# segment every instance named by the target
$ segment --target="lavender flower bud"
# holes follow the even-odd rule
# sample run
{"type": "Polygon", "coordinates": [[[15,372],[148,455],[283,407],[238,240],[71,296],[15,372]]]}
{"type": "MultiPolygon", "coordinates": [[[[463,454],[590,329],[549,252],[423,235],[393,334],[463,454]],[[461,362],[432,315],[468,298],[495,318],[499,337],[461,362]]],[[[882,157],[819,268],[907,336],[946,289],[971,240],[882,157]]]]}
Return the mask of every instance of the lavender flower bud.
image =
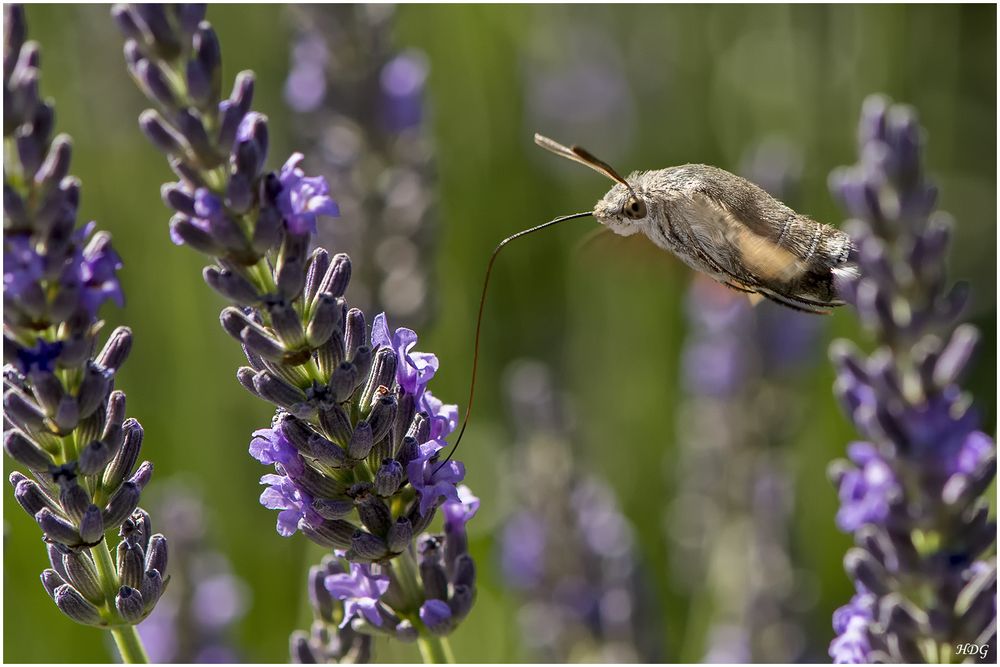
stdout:
{"type": "Polygon", "coordinates": [[[78,465],[78,470],[79,474],[84,476],[95,475],[103,471],[115,455],[115,450],[108,444],[100,440],[95,440],[83,448],[80,454],[78,465]]]}
{"type": "Polygon", "coordinates": [[[345,340],[345,354],[347,358],[353,358],[356,354],[358,347],[365,344],[367,329],[363,312],[356,308],[351,308],[348,312],[346,317],[345,340]]]}
{"type": "Polygon", "coordinates": [[[272,322],[272,326],[285,347],[289,349],[295,349],[301,347],[305,342],[305,333],[300,319],[295,309],[285,302],[277,302],[268,307],[272,322]]]}
{"type": "Polygon", "coordinates": [[[137,486],[140,491],[145,487],[152,475],[153,471],[153,467],[152,463],[148,461],[144,461],[130,478],[129,482],[137,486]]]}
{"type": "MultiPolygon", "coordinates": [[[[23,509],[30,515],[34,517],[39,511],[45,508],[51,511],[56,511],[56,507],[49,497],[45,494],[37,483],[22,476],[20,480],[16,482],[14,494],[16,500],[23,509]]],[[[12,473],[11,478],[12,483],[15,475],[19,475],[19,473],[12,473]]]]}
{"type": "Polygon", "coordinates": [[[363,525],[376,536],[386,536],[393,523],[392,513],[387,505],[377,496],[370,494],[366,494],[357,501],[358,514],[363,525]]]}
{"type": "Polygon", "coordinates": [[[79,521],[91,504],[90,496],[84,488],[74,478],[64,481],[60,481],[60,504],[68,516],[75,521],[79,521]]]}
{"type": "Polygon", "coordinates": [[[61,586],[67,584],[58,573],[53,569],[47,568],[42,572],[40,577],[42,584],[49,596],[54,598],[56,590],[61,586]]]}
{"type": "Polygon", "coordinates": [[[224,269],[220,271],[217,267],[211,266],[203,268],[203,277],[206,283],[222,296],[243,306],[249,306],[260,302],[261,296],[253,285],[245,278],[237,273],[224,269]]]}
{"type": "Polygon", "coordinates": [[[130,544],[126,541],[122,541],[117,547],[117,569],[119,580],[123,585],[131,587],[137,590],[141,588],[145,570],[144,565],[144,554],[141,547],[130,544]]]}
{"type": "MultiPolygon", "coordinates": [[[[326,293],[334,297],[341,297],[345,293],[351,277],[351,262],[349,256],[343,253],[339,253],[332,258],[316,292],[321,294],[326,293]]],[[[364,317],[361,311],[357,310],[358,315],[354,317],[360,316],[360,324],[364,327],[364,317]]],[[[363,340],[363,333],[356,340],[363,340]]]]}
{"type": "Polygon", "coordinates": [[[410,543],[413,537],[413,530],[411,522],[406,517],[399,517],[390,527],[386,536],[387,545],[389,550],[394,553],[401,553],[410,543]]]}
{"type": "Polygon", "coordinates": [[[328,252],[322,247],[318,247],[313,250],[309,258],[306,274],[306,280],[303,292],[303,300],[308,304],[313,306],[312,302],[317,297],[319,284],[324,278],[330,263],[330,257],[328,252]]]}
{"type": "Polygon", "coordinates": [[[325,433],[336,442],[346,446],[351,439],[353,434],[353,428],[347,415],[341,407],[337,404],[333,404],[328,407],[321,409],[319,416],[320,423],[325,433]]]}
{"type": "Polygon", "coordinates": [[[351,546],[347,553],[348,560],[364,563],[376,561],[381,559],[388,555],[388,549],[384,540],[368,532],[357,530],[351,540],[351,546]]]}
{"type": "Polygon", "coordinates": [[[177,106],[177,99],[163,71],[156,63],[152,63],[147,59],[142,59],[137,62],[134,72],[137,78],[147,95],[164,107],[173,108],[177,106]]]}
{"type": "Polygon", "coordinates": [[[374,488],[376,493],[380,496],[388,498],[395,494],[402,482],[405,474],[401,464],[390,458],[382,460],[382,464],[376,472],[374,480],[374,488]]]}
{"type": "Polygon", "coordinates": [[[141,620],[143,615],[144,605],[141,595],[137,589],[124,585],[120,588],[115,600],[115,607],[122,618],[127,623],[134,624],[141,620]]]}
{"type": "Polygon", "coordinates": [[[323,346],[332,335],[338,330],[340,307],[337,299],[326,293],[320,293],[316,299],[311,316],[306,329],[306,337],[309,347],[316,348],[323,346]]]}
{"type": "Polygon", "coordinates": [[[45,428],[45,415],[33,401],[17,390],[11,389],[6,392],[3,399],[5,416],[16,424],[28,434],[42,432],[45,428]]]}
{"type": "Polygon", "coordinates": [[[130,353],[133,335],[131,329],[121,325],[115,329],[109,337],[102,350],[95,360],[99,366],[116,373],[124,363],[130,353]]]}
{"type": "Polygon", "coordinates": [[[475,586],[476,575],[474,561],[468,553],[464,553],[455,558],[451,580],[456,589],[461,586],[465,587],[472,590],[475,586]]]}
{"type": "Polygon", "coordinates": [[[285,408],[294,413],[295,406],[305,401],[306,397],[302,391],[274,375],[269,371],[261,371],[254,376],[254,387],[258,395],[280,407],[285,408]]]}
{"type": "Polygon", "coordinates": [[[354,502],[350,500],[326,499],[314,499],[312,505],[312,509],[318,514],[325,519],[334,520],[342,518],[350,514],[354,508],[354,502]]]}
{"type": "Polygon", "coordinates": [[[100,625],[102,620],[98,609],[84,598],[78,591],[68,584],[64,584],[56,589],[53,597],[56,604],[61,611],[72,620],[85,625],[100,625]]]}
{"type": "Polygon", "coordinates": [[[424,586],[424,594],[427,599],[447,600],[448,594],[448,580],[444,569],[440,561],[440,555],[435,549],[431,554],[422,554],[419,562],[420,576],[424,586]]]}
{"type": "Polygon", "coordinates": [[[32,392],[38,405],[46,414],[51,415],[55,413],[61,401],[65,398],[66,394],[60,381],[53,373],[45,371],[34,371],[29,374],[29,380],[32,386],[32,392]]]}
{"type": "Polygon", "coordinates": [[[103,537],[104,531],[104,522],[101,510],[97,505],[91,504],[84,513],[79,523],[79,531],[82,539],[85,544],[98,544],[103,537]]]}
{"type": "Polygon", "coordinates": [[[218,244],[211,234],[194,224],[189,218],[182,215],[176,215],[171,218],[169,225],[170,235],[175,243],[189,246],[201,253],[214,256],[223,254],[222,246],[218,244]]]}
{"type": "Polygon", "coordinates": [[[96,605],[102,605],[104,601],[104,595],[95,565],[87,552],[77,552],[69,551],[63,555],[63,564],[68,577],[68,582],[88,600],[96,605]]]}
{"type": "Polygon", "coordinates": [[[244,366],[239,368],[236,375],[239,382],[244,388],[255,396],[259,396],[253,382],[257,372],[254,368],[244,366]]]}
{"type": "Polygon", "coordinates": [[[290,648],[291,662],[294,664],[318,664],[322,660],[311,650],[307,634],[301,630],[297,630],[292,633],[290,637],[290,648]]]}
{"type": "Polygon", "coordinates": [[[145,570],[157,570],[163,577],[167,570],[168,555],[167,542],[166,538],[161,534],[157,533],[150,538],[148,550],[146,554],[145,570]]]}
{"type": "Polygon", "coordinates": [[[185,154],[185,148],[181,138],[169,125],[156,110],[148,109],[139,116],[140,128],[154,146],[169,156],[181,156],[185,154]]]}
{"type": "MultiPolygon", "coordinates": [[[[124,437],[121,445],[104,474],[102,480],[103,487],[110,489],[117,488],[131,472],[138,458],[142,443],[144,433],[140,424],[133,419],[129,419],[123,424],[124,437]]],[[[134,506],[128,513],[122,516],[122,520],[134,510],[134,506]]]]}
{"type": "Polygon", "coordinates": [[[88,364],[77,394],[77,401],[81,418],[89,417],[100,406],[107,396],[113,382],[111,373],[92,364],[88,364]]]}
{"type": "Polygon", "coordinates": [[[125,482],[115,492],[109,500],[102,514],[102,519],[105,527],[117,527],[135,510],[138,505],[141,490],[137,485],[131,482],[125,482]]]}
{"type": "Polygon", "coordinates": [[[371,404],[371,410],[368,416],[368,422],[372,431],[372,437],[375,442],[381,441],[389,432],[393,425],[396,411],[396,398],[383,387],[379,387],[376,391],[371,404]]]}
{"type": "Polygon", "coordinates": [[[72,150],[72,139],[67,135],[61,134],[54,139],[44,162],[39,169],[35,177],[37,182],[57,184],[68,176],[72,150]]]}
{"type": "Polygon", "coordinates": [[[431,634],[438,636],[443,636],[449,634],[454,627],[454,623],[451,611],[447,603],[441,599],[428,599],[420,608],[419,616],[424,625],[431,634]]]}
{"type": "Polygon", "coordinates": [[[4,435],[4,449],[11,458],[30,469],[35,470],[45,470],[53,462],[48,453],[18,430],[9,430],[4,435]]]}
{"type": "Polygon", "coordinates": [[[141,598],[143,602],[143,614],[147,613],[152,610],[162,593],[163,587],[163,582],[162,577],[159,571],[154,569],[146,571],[143,576],[141,586],[139,590],[141,598]]]}
{"type": "Polygon", "coordinates": [[[339,364],[331,375],[329,385],[330,391],[336,402],[340,403],[344,402],[353,394],[357,384],[358,373],[356,367],[351,363],[346,361],[339,364]]]}
{"type": "Polygon", "coordinates": [[[189,193],[181,183],[165,183],[161,188],[161,197],[165,204],[176,211],[190,217],[196,217],[194,197],[189,193]]]}
{"type": "Polygon", "coordinates": [[[974,326],[962,325],[955,329],[949,342],[941,354],[937,363],[934,368],[933,380],[935,385],[939,387],[945,387],[959,381],[972,356],[980,337],[979,333],[974,326]]]}
{"type": "Polygon", "coordinates": [[[43,508],[34,516],[37,522],[48,539],[54,542],[68,546],[77,546],[81,544],[81,538],[76,528],[69,522],[53,513],[49,508],[43,508]]]}
{"type": "Polygon", "coordinates": [[[357,530],[353,524],[347,521],[336,519],[328,519],[317,525],[300,522],[298,527],[310,540],[322,546],[340,549],[346,549],[351,547],[354,534],[357,530]]]}
{"type": "Polygon", "coordinates": [[[367,422],[361,421],[356,426],[348,444],[347,453],[350,458],[357,460],[362,460],[366,458],[374,445],[374,441],[371,427],[367,422]]]}
{"type": "Polygon", "coordinates": [[[453,620],[457,623],[465,618],[471,610],[475,600],[475,589],[471,586],[455,584],[453,594],[448,601],[448,605],[452,615],[453,620]]]}

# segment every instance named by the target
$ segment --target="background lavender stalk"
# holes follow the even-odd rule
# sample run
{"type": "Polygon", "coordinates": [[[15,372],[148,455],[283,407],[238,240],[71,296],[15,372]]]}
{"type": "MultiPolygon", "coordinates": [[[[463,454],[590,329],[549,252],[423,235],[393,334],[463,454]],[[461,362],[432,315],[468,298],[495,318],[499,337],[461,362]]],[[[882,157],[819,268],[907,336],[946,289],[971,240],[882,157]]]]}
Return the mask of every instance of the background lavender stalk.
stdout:
{"type": "Polygon", "coordinates": [[[457,407],[442,404],[425,388],[439,366],[435,355],[413,351],[417,335],[410,329],[389,330],[383,314],[374,319],[370,341],[364,312],[348,308],[344,297],[353,267],[346,253],[331,257],[322,247],[308,253],[319,215],[338,214],[323,178],[306,178],[297,165],[303,156],[295,154],[278,173],[264,171],[268,137],[266,118],[251,111],[252,73],[239,73],[230,99],[220,101],[221,58],[217,38],[199,5],[118,5],[112,11],[127,38],[125,53],[131,74],[159,109],[142,112],[140,124],[151,141],[165,152],[180,181],[163,186],[163,200],[177,212],[170,224],[173,239],[211,256],[215,263],[205,269],[205,282],[237,305],[222,310],[222,327],[243,345],[249,364],[236,374],[245,389],[278,407],[272,427],[255,432],[250,454],[277,472],[263,477],[262,505],[279,511],[277,530],[286,537],[300,530],[315,543],[340,550],[352,565],[350,586],[338,588],[339,599],[364,600],[347,606],[349,618],[373,606],[399,609],[403,616],[355,619],[407,639],[414,631],[435,660],[445,658],[441,638],[472,608],[474,575],[470,558],[459,578],[418,594],[427,581],[420,566],[452,566],[424,549],[425,539],[414,540],[430,523],[438,506],[445,505],[446,530],[468,519],[458,516],[466,503],[457,486],[465,474],[461,462],[439,463],[439,453],[457,422],[457,407]],[[396,587],[383,588],[382,568],[396,587]],[[403,590],[382,607],[379,598],[403,590]]]}
{"type": "MultiPolygon", "coordinates": [[[[695,279],[688,294],[688,334],[683,353],[682,385],[687,393],[679,408],[677,430],[679,458],[666,462],[677,483],[677,496],[666,526],[673,543],[676,586],[688,592],[694,604],[684,654],[708,662],[789,662],[806,658],[806,620],[811,604],[809,575],[794,568],[790,541],[794,503],[787,447],[807,409],[796,398],[795,372],[818,360],[819,338],[824,320],[766,304],[752,307],[746,297],[700,277],[695,279]]],[[[748,150],[741,172],[783,200],[791,201],[802,166],[796,149],[773,137],[748,150]]]]}
{"type": "Polygon", "coordinates": [[[195,489],[179,480],[169,480],[159,486],[151,504],[160,522],[171,536],[172,548],[172,570],[171,583],[153,613],[137,627],[152,663],[212,663],[216,664],[240,662],[242,657],[230,633],[247,612],[250,594],[246,583],[234,574],[228,558],[214,547],[214,518],[195,489]]]}
{"type": "Polygon", "coordinates": [[[23,7],[9,4],[4,9],[4,450],[31,475],[14,472],[10,477],[16,501],[40,524],[52,566],[41,574],[43,586],[63,613],[78,623],[109,629],[125,662],[146,662],[145,652],[133,627],[151,612],[166,584],[167,547],[163,534],[153,534],[149,515],[138,507],[140,493],[152,475],[152,464],[144,461],[135,471],[144,432],[136,419],[125,419],[125,393],[113,390],[114,377],[128,355],[132,340],[131,331],[123,326],[112,332],[101,351],[96,354],[99,307],[109,299],[123,305],[123,295],[116,273],[122,266],[106,231],[92,235],[94,224],[76,228],[81,182],[69,175],[71,142],[65,134],[52,139],[54,108],[39,98],[39,47],[27,39],[23,7]],[[118,532],[117,563],[105,539],[108,531],[118,532]]]}
{"type": "Polygon", "coordinates": [[[395,10],[390,5],[290,5],[296,31],[285,90],[286,103],[297,113],[294,126],[296,144],[307,147],[305,166],[326,178],[343,214],[338,224],[323,226],[318,233],[318,245],[346,252],[355,260],[356,269],[347,297],[366,313],[384,311],[391,320],[407,327],[423,326],[432,317],[431,260],[435,237],[435,212],[433,146],[428,132],[427,105],[424,95],[429,63],[420,51],[394,49],[391,41],[395,10]]]}
{"type": "Polygon", "coordinates": [[[511,454],[513,473],[508,478],[517,480],[507,494],[515,500],[503,528],[501,540],[501,562],[506,581],[523,601],[518,613],[519,628],[536,659],[551,662],[658,662],[661,622],[653,600],[645,594],[644,576],[638,560],[632,526],[618,508],[613,492],[601,480],[578,469],[568,435],[570,428],[562,400],[556,395],[548,369],[539,362],[515,362],[507,371],[507,393],[518,441],[511,454]]]}
{"type": "Polygon", "coordinates": [[[913,110],[875,95],[865,101],[859,125],[859,164],[831,173],[831,187],[851,215],[850,228],[858,248],[860,279],[844,287],[863,325],[874,335],[878,347],[868,356],[846,341],[835,341],[830,353],[837,370],[836,394],[865,441],[850,444],[847,461],[836,461],[830,468],[842,502],[836,525],[854,536],[856,544],[845,556],[845,567],[858,589],[854,598],[834,615],[835,638],[829,652],[836,662],[948,662],[962,657],[955,650],[963,643],[989,647],[982,659],[996,661],[996,597],[995,522],[989,518],[989,500],[983,496],[996,474],[995,442],[978,428],[979,418],[958,383],[969,363],[979,334],[967,324],[952,328],[969,294],[965,285],[947,286],[945,263],[952,221],[944,213],[934,212],[936,189],[925,177],[922,162],[923,134],[913,110]]]}

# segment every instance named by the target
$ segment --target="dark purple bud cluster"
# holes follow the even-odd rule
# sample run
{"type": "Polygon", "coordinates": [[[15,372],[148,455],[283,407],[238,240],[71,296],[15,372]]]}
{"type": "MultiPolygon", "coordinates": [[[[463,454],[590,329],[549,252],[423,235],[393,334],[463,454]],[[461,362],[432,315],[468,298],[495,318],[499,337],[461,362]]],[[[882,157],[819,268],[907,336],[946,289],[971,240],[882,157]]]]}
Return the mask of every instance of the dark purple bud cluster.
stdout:
{"type": "Polygon", "coordinates": [[[829,649],[837,662],[901,661],[923,662],[944,660],[960,644],[996,646],[996,563],[988,554],[995,540],[996,526],[984,494],[996,475],[995,441],[980,430],[978,416],[958,383],[970,360],[979,335],[975,328],[964,324],[948,332],[964,304],[967,290],[948,286],[944,261],[950,224],[942,214],[932,213],[936,190],[927,181],[922,168],[922,133],[912,109],[892,105],[882,97],[871,97],[864,104],[861,125],[861,160],[858,166],[834,173],[832,183],[854,217],[860,276],[847,293],[865,325],[875,333],[879,346],[867,357],[847,341],[836,341],[830,352],[838,373],[835,392],[865,441],[851,444],[847,461],[836,461],[830,469],[842,503],[836,520],[841,530],[854,533],[856,545],[845,557],[845,567],[857,586],[857,595],[833,617],[838,636],[829,649]]]}
{"type": "Polygon", "coordinates": [[[151,534],[151,519],[140,507],[122,522],[119,535],[122,539],[118,545],[116,573],[118,585],[112,596],[102,581],[91,551],[66,549],[53,542],[48,547],[51,567],[42,572],[42,583],[59,608],[68,616],[79,623],[100,626],[115,624],[102,609],[105,605],[117,611],[117,623],[136,624],[143,620],[153,609],[170,577],[163,574],[167,566],[167,544],[163,534],[151,534]]]}
{"type": "Polygon", "coordinates": [[[7,5],[4,14],[6,42],[4,56],[5,135],[18,149],[4,161],[4,450],[31,474],[13,472],[9,477],[17,501],[38,523],[49,546],[53,567],[41,579],[61,610],[78,622],[104,626],[134,624],[147,615],[159,596],[163,566],[145,580],[147,568],[136,566],[134,554],[123,571],[100,574],[95,565],[96,549],[106,552],[105,531],[119,530],[123,539],[118,549],[144,552],[151,538],[164,543],[162,535],[150,538],[148,517],[138,506],[141,491],[152,475],[152,465],[146,461],[137,467],[144,432],[137,420],[125,417],[125,393],[114,390],[115,375],[127,357],[132,344],[132,332],[124,326],[114,330],[98,353],[96,335],[103,323],[96,317],[101,304],[110,298],[122,305],[123,295],[115,273],[122,265],[105,232],[90,237],[94,224],[76,228],[80,181],[70,176],[70,139],[64,135],[51,139],[54,117],[52,106],[38,98],[39,48],[27,41],[23,7],[7,5]],[[135,516],[144,516],[140,537],[132,538],[135,516]]]}
{"type": "Polygon", "coordinates": [[[328,180],[343,215],[342,223],[322,227],[317,234],[320,245],[349,253],[357,266],[349,295],[353,304],[368,312],[384,312],[393,321],[409,327],[424,326],[434,313],[430,274],[436,235],[436,212],[434,151],[427,121],[426,83],[430,72],[425,54],[411,49],[402,52],[393,46],[394,9],[390,6],[319,4],[290,7],[296,29],[285,93],[286,102],[297,114],[293,129],[301,146],[308,146],[306,164],[328,180]]]}

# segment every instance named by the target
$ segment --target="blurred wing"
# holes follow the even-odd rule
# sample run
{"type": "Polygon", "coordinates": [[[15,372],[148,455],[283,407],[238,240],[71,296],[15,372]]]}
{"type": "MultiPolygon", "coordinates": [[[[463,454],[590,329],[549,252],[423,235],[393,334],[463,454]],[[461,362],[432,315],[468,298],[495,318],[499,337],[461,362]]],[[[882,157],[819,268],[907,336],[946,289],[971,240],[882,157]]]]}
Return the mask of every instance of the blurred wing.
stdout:
{"type": "Polygon", "coordinates": [[[692,232],[702,251],[714,260],[723,270],[734,278],[754,288],[791,282],[806,272],[807,266],[799,257],[766,237],[756,232],[731,211],[705,195],[695,193],[691,195],[692,217],[692,232]],[[734,260],[744,271],[735,271],[734,260]]]}

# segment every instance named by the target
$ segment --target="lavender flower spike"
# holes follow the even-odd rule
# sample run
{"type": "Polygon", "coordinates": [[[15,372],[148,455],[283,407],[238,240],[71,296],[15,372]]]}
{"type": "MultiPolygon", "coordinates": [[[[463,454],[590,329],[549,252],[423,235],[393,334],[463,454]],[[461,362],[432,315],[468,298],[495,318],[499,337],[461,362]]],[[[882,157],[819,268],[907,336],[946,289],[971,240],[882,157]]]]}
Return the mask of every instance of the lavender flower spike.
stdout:
{"type": "Polygon", "coordinates": [[[60,610],[76,622],[111,629],[125,661],[145,661],[143,648],[131,626],[146,617],[156,604],[167,576],[164,561],[147,559],[155,549],[165,550],[165,539],[151,532],[149,515],[138,506],[141,491],[153,472],[149,461],[137,466],[144,431],[136,419],[126,419],[125,393],[114,390],[114,377],[128,355],[133,335],[125,326],[113,331],[98,354],[99,308],[109,299],[122,306],[123,294],[116,273],[123,266],[106,232],[94,233],[94,223],[76,227],[81,182],[70,175],[71,140],[65,134],[53,138],[54,108],[39,97],[39,46],[26,40],[25,10],[16,4],[4,7],[4,133],[6,145],[15,147],[4,161],[4,451],[29,474],[10,474],[15,500],[40,524],[53,568],[42,573],[42,583],[60,610]],[[107,531],[118,531],[117,563],[104,539],[107,531]]]}
{"type": "Polygon", "coordinates": [[[857,595],[834,615],[836,637],[829,651],[835,662],[948,662],[963,645],[985,646],[990,657],[996,656],[996,562],[991,554],[997,528],[989,516],[989,501],[982,496],[996,474],[995,441],[979,429],[979,418],[958,383],[971,358],[979,333],[968,324],[953,327],[969,292],[962,286],[947,287],[945,260],[952,220],[934,209],[936,190],[924,174],[922,160],[923,134],[913,110],[874,95],[864,102],[860,127],[860,163],[831,174],[831,187],[853,217],[850,223],[858,249],[859,279],[845,286],[863,324],[875,335],[879,347],[867,358],[847,341],[835,341],[830,352],[838,374],[834,391],[865,441],[850,445],[847,461],[834,462],[830,470],[842,501],[836,524],[854,535],[856,546],[845,556],[845,567],[856,584],[857,595]]]}
{"type": "MultiPolygon", "coordinates": [[[[279,172],[265,170],[268,142],[267,119],[252,110],[253,74],[239,73],[228,100],[220,100],[221,51],[215,34],[198,5],[117,5],[112,11],[126,37],[125,57],[132,76],[157,109],[142,112],[139,125],[155,145],[165,152],[180,181],[163,186],[163,199],[177,212],[171,223],[172,238],[212,257],[204,272],[206,283],[233,303],[219,316],[223,329],[240,343],[249,362],[236,376],[248,391],[278,408],[270,428],[255,432],[250,454],[276,471],[263,477],[262,505],[279,510],[277,531],[285,537],[299,531],[318,544],[341,551],[348,562],[408,578],[401,588],[411,592],[418,585],[414,539],[428,528],[439,505],[461,501],[457,485],[465,474],[459,461],[440,468],[438,455],[457,418],[457,408],[438,401],[426,388],[437,365],[435,356],[413,351],[417,335],[403,328],[392,333],[378,317],[371,338],[363,311],[348,308],[344,296],[353,270],[349,256],[318,248],[309,252],[320,216],[338,213],[324,179],[308,177],[297,167],[302,157],[294,154],[279,172]]],[[[447,598],[457,618],[467,613],[472,602],[472,582],[447,598]]],[[[413,608],[411,628],[399,635],[434,642],[413,608]]],[[[353,612],[374,608],[367,603],[350,606],[354,622],[377,628],[374,616],[353,612]]],[[[300,635],[293,640],[293,652],[304,660],[311,642],[300,635]]],[[[379,587],[372,587],[364,599],[373,600],[379,587]]]]}

